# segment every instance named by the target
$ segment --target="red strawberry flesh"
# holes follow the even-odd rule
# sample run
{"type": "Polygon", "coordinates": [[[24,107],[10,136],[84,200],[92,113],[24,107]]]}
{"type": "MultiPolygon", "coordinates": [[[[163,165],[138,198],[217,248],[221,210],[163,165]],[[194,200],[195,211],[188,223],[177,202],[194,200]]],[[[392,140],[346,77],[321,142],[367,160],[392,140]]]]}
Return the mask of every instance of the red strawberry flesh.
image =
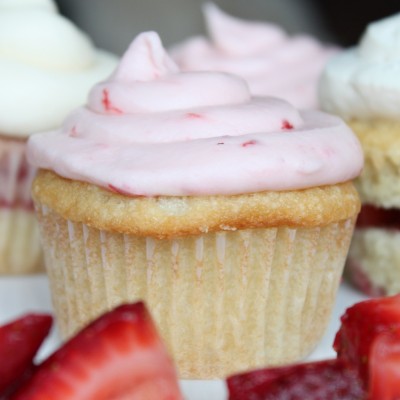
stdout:
{"type": "Polygon", "coordinates": [[[372,345],[370,354],[369,371],[370,376],[369,389],[369,400],[391,400],[400,399],[400,335],[392,333],[382,333],[377,336],[372,345]]]}
{"type": "Polygon", "coordinates": [[[0,327],[0,396],[10,393],[12,387],[14,387],[28,374],[33,367],[33,360],[40,346],[50,331],[52,323],[52,317],[48,315],[36,314],[28,314],[28,315],[0,327]]]}
{"type": "Polygon", "coordinates": [[[389,297],[369,300],[358,303],[346,310],[345,314],[341,318],[342,325],[335,338],[334,344],[334,348],[338,354],[338,358],[345,360],[357,368],[363,381],[368,385],[368,368],[370,349],[377,335],[383,332],[400,332],[400,295],[389,297]]]}
{"type": "Polygon", "coordinates": [[[121,306],[99,318],[84,329],[57,351],[39,367],[25,386],[18,391],[12,400],[64,400],[68,399],[73,400],[106,400],[145,399],[172,400],[181,398],[174,367],[170,358],[143,303],[138,303],[121,306]]]}
{"type": "Polygon", "coordinates": [[[365,398],[365,393],[359,380],[356,371],[345,362],[341,360],[329,360],[295,365],[288,367],[260,370],[233,376],[227,379],[230,400],[347,400],[361,400],[365,398]]]}

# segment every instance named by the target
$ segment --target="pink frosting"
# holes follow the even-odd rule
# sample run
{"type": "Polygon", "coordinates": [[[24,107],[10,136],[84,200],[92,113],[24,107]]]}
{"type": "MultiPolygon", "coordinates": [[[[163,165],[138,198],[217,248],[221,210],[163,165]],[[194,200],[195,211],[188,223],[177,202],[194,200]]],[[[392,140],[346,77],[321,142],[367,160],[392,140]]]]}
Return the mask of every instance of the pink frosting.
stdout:
{"type": "Polygon", "coordinates": [[[87,107],[77,109],[65,121],[62,130],[36,134],[31,137],[28,144],[28,156],[31,163],[37,167],[52,170],[63,177],[89,182],[123,194],[151,196],[164,195],[195,195],[236,194],[269,190],[287,190],[334,184],[352,179],[360,173],[363,161],[360,145],[351,131],[340,119],[320,112],[299,112],[287,102],[273,98],[251,98],[247,85],[242,79],[222,72],[181,72],[165,51],[156,33],[148,32],[138,36],[124,55],[119,66],[108,80],[95,86],[90,93],[87,107]]]}
{"type": "Polygon", "coordinates": [[[224,13],[212,3],[207,3],[204,8],[205,17],[210,39],[201,36],[193,37],[176,46],[171,49],[171,55],[181,68],[188,71],[205,70],[225,71],[236,74],[246,79],[254,96],[274,96],[285,99],[299,108],[318,108],[317,84],[320,75],[327,61],[337,50],[331,47],[325,47],[309,36],[301,35],[290,37],[280,28],[273,24],[240,20],[224,13]]]}

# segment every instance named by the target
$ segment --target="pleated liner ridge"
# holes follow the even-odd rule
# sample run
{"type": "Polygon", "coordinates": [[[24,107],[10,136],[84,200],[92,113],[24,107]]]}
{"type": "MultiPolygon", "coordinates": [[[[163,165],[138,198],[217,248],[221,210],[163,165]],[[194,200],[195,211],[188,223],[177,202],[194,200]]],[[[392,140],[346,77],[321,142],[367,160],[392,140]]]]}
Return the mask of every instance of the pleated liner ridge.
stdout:
{"type": "Polygon", "coordinates": [[[174,358],[182,378],[202,379],[223,377],[233,372],[268,365],[275,365],[299,360],[310,352],[324,333],[331,313],[354,225],[354,218],[319,228],[290,229],[285,227],[212,233],[177,238],[172,240],[160,240],[102,231],[63,219],[51,210],[44,206],[38,208],[38,212],[53,300],[60,329],[64,337],[68,337],[99,314],[120,303],[142,299],[146,301],[165,341],[174,358]]]}
{"type": "Polygon", "coordinates": [[[26,145],[25,141],[6,138],[0,136],[0,274],[25,274],[44,271],[44,267],[37,224],[30,193],[32,181],[36,170],[27,163],[25,152],[26,145]]]}

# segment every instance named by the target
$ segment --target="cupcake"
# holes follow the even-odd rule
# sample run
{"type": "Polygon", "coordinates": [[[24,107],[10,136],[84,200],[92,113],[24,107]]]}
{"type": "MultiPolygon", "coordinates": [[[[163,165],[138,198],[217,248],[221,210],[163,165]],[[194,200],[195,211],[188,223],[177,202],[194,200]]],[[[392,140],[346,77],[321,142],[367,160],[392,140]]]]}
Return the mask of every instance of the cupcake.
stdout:
{"type": "Polygon", "coordinates": [[[399,57],[400,41],[400,13],[391,17],[369,24],[358,46],[345,51],[331,60],[321,78],[320,95],[323,108],[344,118],[360,139],[365,155],[365,164],[364,171],[356,182],[363,206],[358,221],[347,264],[347,274],[353,283],[369,295],[379,295],[400,293],[400,211],[400,70],[399,57]]]}
{"type": "Polygon", "coordinates": [[[0,274],[23,274],[37,272],[43,270],[43,262],[39,242],[39,236],[30,193],[31,183],[36,170],[27,164],[25,153],[27,137],[32,133],[57,128],[71,110],[84,102],[88,91],[93,84],[108,75],[115,66],[115,59],[111,55],[95,49],[87,36],[81,32],[70,22],[58,14],[53,2],[44,0],[14,0],[0,2],[0,86],[2,93],[0,99],[0,274]]]}
{"type": "Polygon", "coordinates": [[[91,90],[86,107],[78,109],[67,118],[61,130],[33,135],[28,144],[28,159],[39,171],[33,185],[33,196],[38,216],[55,310],[62,335],[67,338],[89,321],[117,304],[138,299],[146,301],[171,352],[183,378],[218,378],[235,371],[298,360],[311,351],[323,333],[329,318],[360,204],[351,180],[359,174],[363,161],[360,146],[355,136],[340,119],[318,112],[300,112],[287,102],[273,98],[252,98],[245,81],[238,77],[220,72],[181,72],[165,51],[156,32],[142,33],[134,40],[111,77],[91,90]]]}
{"type": "Polygon", "coordinates": [[[223,12],[213,3],[206,3],[203,9],[209,38],[201,36],[190,38],[171,48],[170,53],[181,68],[188,71],[205,70],[225,71],[243,77],[247,82],[253,96],[272,96],[285,99],[297,107],[304,109],[318,109],[317,83],[324,66],[329,58],[336,52],[336,48],[324,46],[312,37],[305,35],[288,36],[279,26],[271,23],[241,20],[228,15],[223,12]]]}

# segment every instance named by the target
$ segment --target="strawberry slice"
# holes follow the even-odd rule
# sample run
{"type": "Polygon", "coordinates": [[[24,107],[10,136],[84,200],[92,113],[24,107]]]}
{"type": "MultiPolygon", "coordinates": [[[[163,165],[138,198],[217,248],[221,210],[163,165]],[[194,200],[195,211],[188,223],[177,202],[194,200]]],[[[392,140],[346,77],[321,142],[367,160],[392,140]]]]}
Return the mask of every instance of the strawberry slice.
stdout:
{"type": "Polygon", "coordinates": [[[357,220],[357,228],[361,229],[364,228],[373,228],[396,229],[400,229],[400,210],[396,208],[387,209],[378,207],[371,205],[363,205],[357,220]]]}
{"type": "Polygon", "coordinates": [[[0,396],[8,396],[21,380],[28,375],[33,367],[33,359],[43,341],[49,333],[52,323],[52,317],[48,315],[36,314],[28,314],[28,315],[0,327],[0,396]]]}
{"type": "Polygon", "coordinates": [[[358,303],[348,309],[341,319],[342,323],[341,327],[335,338],[334,347],[338,354],[338,359],[255,371],[233,376],[227,379],[230,400],[298,400],[302,399],[313,400],[365,400],[400,400],[400,295],[369,300],[358,303]]]}
{"type": "Polygon", "coordinates": [[[400,399],[400,335],[392,333],[382,333],[377,336],[372,345],[370,355],[369,372],[370,376],[369,391],[369,400],[391,400],[400,399]]]}
{"type": "Polygon", "coordinates": [[[369,356],[372,344],[379,333],[386,332],[400,332],[400,295],[390,297],[368,300],[358,303],[347,309],[345,313],[341,318],[341,327],[335,338],[334,346],[339,358],[345,360],[358,369],[361,378],[368,386],[368,372],[369,356]]]}
{"type": "Polygon", "coordinates": [[[329,360],[295,365],[287,367],[267,369],[250,372],[232,376],[227,379],[230,400],[341,400],[360,400],[365,399],[366,395],[357,374],[356,370],[350,367],[349,364],[342,360],[329,360]]]}
{"type": "Polygon", "coordinates": [[[174,367],[170,358],[143,303],[123,305],[104,315],[89,325],[68,342],[37,368],[31,379],[13,396],[11,400],[109,400],[148,399],[169,400],[182,399],[180,392],[174,367]]]}

